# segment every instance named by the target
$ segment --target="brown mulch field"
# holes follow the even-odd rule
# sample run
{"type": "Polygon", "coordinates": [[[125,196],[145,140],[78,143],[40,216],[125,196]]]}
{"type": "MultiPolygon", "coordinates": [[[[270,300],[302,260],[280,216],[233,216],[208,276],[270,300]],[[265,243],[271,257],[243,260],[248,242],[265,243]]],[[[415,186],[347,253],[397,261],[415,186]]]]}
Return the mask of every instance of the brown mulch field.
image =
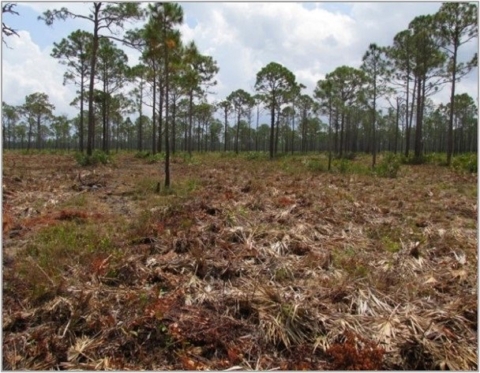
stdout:
{"type": "MultiPolygon", "coordinates": [[[[150,163],[129,153],[116,155],[110,164],[80,168],[71,155],[47,154],[25,155],[13,152],[3,153],[3,370],[81,369],[92,370],[404,370],[430,369],[478,370],[477,307],[478,216],[477,205],[477,176],[434,165],[402,166],[397,178],[382,178],[367,172],[316,172],[307,166],[313,155],[280,158],[272,161],[214,154],[172,157],[172,190],[156,192],[157,182],[163,182],[162,161],[150,163]]],[[[370,161],[361,157],[353,162],[370,161]]]]}

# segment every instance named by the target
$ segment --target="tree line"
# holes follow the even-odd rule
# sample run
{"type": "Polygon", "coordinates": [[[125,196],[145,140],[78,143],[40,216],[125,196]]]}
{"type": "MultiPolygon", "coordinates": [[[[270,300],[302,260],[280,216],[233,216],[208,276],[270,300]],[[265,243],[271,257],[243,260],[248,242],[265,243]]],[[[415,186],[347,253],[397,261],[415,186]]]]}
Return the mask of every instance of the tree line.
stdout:
{"type": "MultiPolygon", "coordinates": [[[[71,104],[79,110],[75,118],[54,115],[55,108],[45,93],[36,92],[26,96],[24,105],[14,106],[2,102],[3,148],[38,148],[47,147],[76,149],[90,156],[95,148],[105,151],[124,149],[166,153],[165,185],[169,186],[169,156],[177,151],[268,151],[271,159],[279,152],[329,151],[330,156],[344,157],[360,151],[372,154],[372,167],[375,167],[377,152],[386,150],[411,155],[420,163],[425,152],[446,152],[448,164],[455,152],[477,152],[477,109],[475,101],[468,94],[456,92],[456,84],[477,65],[477,53],[465,61],[459,61],[459,49],[478,35],[477,5],[469,3],[444,3],[436,14],[418,16],[411,21],[407,29],[396,34],[390,46],[382,46],[372,43],[365,53],[361,67],[341,66],[328,73],[317,84],[312,95],[303,92],[306,87],[297,80],[293,72],[275,61],[270,63],[257,72],[254,92],[237,89],[218,102],[207,102],[207,92],[216,84],[215,77],[220,68],[212,57],[201,53],[194,42],[184,43],[178,27],[183,23],[183,8],[177,3],[149,3],[146,8],[131,2],[114,3],[94,2],[85,14],[74,13],[67,8],[48,10],[39,19],[48,25],[74,17],[91,22],[91,30],[77,30],[55,43],[51,55],[66,67],[63,84],[75,84],[77,95],[71,104]],[[450,88],[450,101],[436,106],[430,97],[446,86],[450,88]],[[125,51],[118,45],[136,49],[141,55],[139,64],[130,67],[125,51]],[[125,22],[143,20],[142,27],[122,33],[125,22]],[[270,123],[259,123],[261,113],[270,118],[270,123]]],[[[2,37],[16,35],[16,31],[3,24],[2,37]]],[[[3,4],[2,12],[13,12],[14,3],[3,4]]]]}

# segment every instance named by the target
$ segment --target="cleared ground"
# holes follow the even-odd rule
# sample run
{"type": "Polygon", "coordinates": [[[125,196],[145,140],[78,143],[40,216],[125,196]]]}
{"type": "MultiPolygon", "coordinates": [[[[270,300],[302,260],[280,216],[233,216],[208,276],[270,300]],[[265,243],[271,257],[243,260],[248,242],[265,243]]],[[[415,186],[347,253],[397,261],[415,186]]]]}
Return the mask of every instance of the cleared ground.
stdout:
{"type": "Polygon", "coordinates": [[[70,155],[41,154],[30,155],[9,152],[3,153],[3,369],[108,369],[121,370],[270,369],[309,370],[338,369],[477,369],[477,176],[434,165],[402,166],[396,178],[381,178],[368,172],[369,158],[361,158],[349,163],[335,162],[332,172],[325,172],[327,161],[324,155],[286,157],[271,161],[253,154],[239,156],[216,154],[173,157],[171,191],[156,193],[157,182],[163,182],[162,163],[123,154],[115,156],[111,164],[81,168],[70,155]]]}

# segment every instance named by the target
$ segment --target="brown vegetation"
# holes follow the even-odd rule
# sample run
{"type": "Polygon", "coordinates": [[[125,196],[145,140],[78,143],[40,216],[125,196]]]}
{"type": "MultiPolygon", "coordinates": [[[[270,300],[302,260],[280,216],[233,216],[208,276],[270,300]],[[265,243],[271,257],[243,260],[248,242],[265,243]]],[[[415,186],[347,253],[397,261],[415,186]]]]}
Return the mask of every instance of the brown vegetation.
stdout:
{"type": "Polygon", "coordinates": [[[129,154],[116,156],[114,165],[80,168],[70,156],[44,155],[26,156],[8,152],[3,156],[3,369],[37,370],[58,369],[117,370],[278,369],[301,370],[350,369],[477,369],[477,175],[458,174],[449,168],[429,165],[404,166],[396,179],[380,178],[363,172],[310,172],[301,156],[270,161],[218,155],[175,156],[172,163],[173,189],[154,192],[162,176],[160,163],[150,164],[129,154]]]}

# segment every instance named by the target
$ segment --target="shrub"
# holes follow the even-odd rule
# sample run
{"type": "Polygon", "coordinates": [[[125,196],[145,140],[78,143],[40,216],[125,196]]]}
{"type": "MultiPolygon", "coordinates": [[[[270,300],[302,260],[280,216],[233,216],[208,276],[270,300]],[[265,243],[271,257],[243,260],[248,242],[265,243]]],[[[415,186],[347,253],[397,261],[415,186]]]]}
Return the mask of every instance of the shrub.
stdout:
{"type": "Polygon", "coordinates": [[[308,170],[314,173],[319,173],[327,171],[325,166],[321,161],[320,159],[312,158],[308,159],[305,159],[303,162],[308,170]]]}
{"type": "Polygon", "coordinates": [[[100,150],[94,150],[91,156],[90,156],[86,154],[77,152],[74,156],[77,163],[81,165],[82,166],[87,166],[100,164],[106,164],[111,162],[111,156],[108,154],[100,150]]]}
{"type": "Polygon", "coordinates": [[[233,151],[227,150],[229,151],[224,152],[223,150],[220,154],[220,158],[236,158],[237,156],[237,154],[233,151]]]}
{"type": "Polygon", "coordinates": [[[350,161],[347,159],[342,157],[341,159],[336,159],[333,161],[333,165],[340,173],[344,174],[348,172],[350,170],[351,166],[351,161],[350,161]]]}
{"type": "Polygon", "coordinates": [[[148,164],[152,164],[157,162],[165,160],[166,155],[164,154],[166,153],[157,153],[153,155],[151,154],[150,154],[146,157],[145,158],[148,164]]]}
{"type": "Polygon", "coordinates": [[[325,172],[326,170],[326,168],[324,164],[318,159],[309,159],[307,163],[307,169],[313,172],[325,172]]]}
{"type": "Polygon", "coordinates": [[[415,157],[416,156],[412,153],[410,153],[408,157],[402,156],[401,156],[400,160],[402,164],[415,165],[417,165],[422,164],[426,162],[426,160],[425,156],[415,157]]]}
{"type": "Polygon", "coordinates": [[[149,157],[150,156],[150,152],[148,151],[139,151],[133,156],[136,158],[144,159],[149,157]]]}
{"type": "Polygon", "coordinates": [[[264,160],[268,158],[268,153],[264,152],[260,152],[250,151],[243,154],[246,159],[249,160],[258,160],[256,159],[264,160]]]}
{"type": "Polygon", "coordinates": [[[424,155],[424,161],[427,163],[436,165],[441,166],[445,166],[447,165],[446,160],[446,154],[444,153],[429,153],[424,155]]]}
{"type": "Polygon", "coordinates": [[[478,158],[477,153],[465,153],[467,154],[462,154],[457,156],[453,158],[452,162],[452,166],[455,170],[459,171],[463,171],[471,173],[477,173],[478,171],[478,158]]]}
{"type": "Polygon", "coordinates": [[[376,171],[377,175],[383,177],[392,178],[396,178],[399,170],[400,170],[400,165],[401,161],[400,161],[399,157],[392,153],[386,153],[383,158],[379,165],[377,166],[376,171]]]}
{"type": "Polygon", "coordinates": [[[352,161],[356,159],[356,153],[352,152],[347,152],[349,153],[345,153],[342,157],[344,159],[352,161]]]}

